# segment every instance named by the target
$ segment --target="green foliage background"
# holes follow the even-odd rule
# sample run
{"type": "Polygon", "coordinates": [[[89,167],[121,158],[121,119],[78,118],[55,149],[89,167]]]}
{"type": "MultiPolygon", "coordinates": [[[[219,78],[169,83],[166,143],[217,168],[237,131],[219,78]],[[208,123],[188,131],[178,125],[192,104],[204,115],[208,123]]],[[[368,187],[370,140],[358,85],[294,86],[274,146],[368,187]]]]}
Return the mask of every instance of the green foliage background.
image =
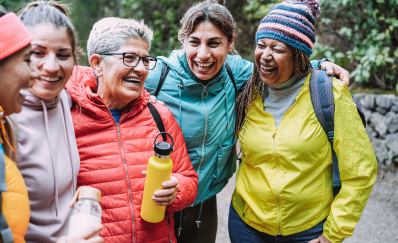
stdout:
{"type": "MultiPolygon", "coordinates": [[[[353,79],[366,87],[376,87],[386,90],[398,90],[398,0],[321,0],[321,14],[317,21],[316,31],[317,40],[312,58],[320,58],[325,57],[349,70],[353,79]]],[[[179,49],[181,45],[177,38],[180,20],[183,14],[195,1],[191,0],[65,0],[64,3],[70,4],[72,11],[71,18],[78,32],[81,46],[85,49],[87,39],[93,24],[103,17],[116,16],[127,18],[143,19],[156,33],[151,51],[151,55],[160,55],[167,56],[175,49],[179,49]]],[[[236,48],[243,58],[253,61],[254,41],[254,36],[260,20],[269,12],[273,5],[283,0],[227,0],[228,7],[237,22],[236,43],[236,48]]],[[[12,11],[17,12],[28,0],[0,0],[0,4],[12,11]]],[[[87,58],[82,58],[79,63],[87,66],[87,58]]]]}

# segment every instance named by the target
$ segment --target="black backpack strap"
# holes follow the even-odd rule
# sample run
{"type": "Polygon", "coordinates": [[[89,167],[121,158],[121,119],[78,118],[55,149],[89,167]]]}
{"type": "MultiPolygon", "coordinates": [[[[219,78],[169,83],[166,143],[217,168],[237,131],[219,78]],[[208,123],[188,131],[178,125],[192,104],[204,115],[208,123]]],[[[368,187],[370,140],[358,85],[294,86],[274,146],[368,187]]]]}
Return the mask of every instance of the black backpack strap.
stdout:
{"type": "MultiPolygon", "coordinates": [[[[163,122],[160,115],[157,110],[153,104],[149,102],[148,105],[148,107],[153,117],[159,131],[162,132],[166,132],[165,129],[163,122]]],[[[166,134],[162,133],[163,140],[166,142],[166,134]]]]}
{"type": "Polygon", "coordinates": [[[326,71],[314,70],[311,75],[310,82],[310,89],[311,99],[315,113],[321,125],[326,133],[331,146],[332,153],[333,167],[333,194],[335,198],[339,192],[341,187],[340,174],[338,163],[338,159],[336,154],[333,148],[334,134],[334,114],[335,110],[333,90],[333,85],[332,83],[334,75],[327,75],[326,71]]]}
{"type": "Polygon", "coordinates": [[[162,69],[160,79],[158,85],[158,86],[154,95],[156,97],[157,97],[162,87],[167,76],[169,71],[170,71],[170,67],[163,62],[162,63],[162,69]]]}
{"type": "Polygon", "coordinates": [[[236,96],[238,93],[238,92],[234,77],[231,69],[229,65],[228,64],[227,62],[226,65],[227,72],[230,78],[231,79],[234,86],[236,96]]]}

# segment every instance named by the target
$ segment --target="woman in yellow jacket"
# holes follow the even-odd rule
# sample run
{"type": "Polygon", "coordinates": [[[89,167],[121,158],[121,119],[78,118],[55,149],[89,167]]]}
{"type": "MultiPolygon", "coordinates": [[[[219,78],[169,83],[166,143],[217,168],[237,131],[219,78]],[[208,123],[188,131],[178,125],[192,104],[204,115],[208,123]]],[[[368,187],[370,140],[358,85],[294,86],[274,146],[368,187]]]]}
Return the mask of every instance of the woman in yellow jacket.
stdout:
{"type": "Polygon", "coordinates": [[[14,13],[8,13],[2,8],[0,8],[0,102],[0,190],[1,196],[0,200],[1,204],[0,223],[0,242],[7,243],[16,243],[25,242],[24,237],[28,227],[29,219],[29,202],[28,195],[24,181],[14,162],[10,158],[15,158],[17,154],[15,150],[15,139],[12,133],[10,121],[7,116],[21,111],[24,98],[20,93],[21,89],[28,88],[32,86],[31,78],[37,77],[37,68],[30,63],[31,47],[30,43],[33,38],[26,28],[14,13]]]}
{"type": "Polygon", "coordinates": [[[355,226],[358,222],[376,178],[377,164],[371,145],[354,102],[347,88],[335,78],[333,82],[333,92],[335,108],[334,117],[334,140],[333,147],[338,159],[342,187],[337,196],[333,199],[332,151],[328,138],[317,118],[311,100],[309,85],[312,70],[309,61],[315,39],[314,31],[315,19],[320,11],[319,0],[285,1],[275,6],[261,22],[256,35],[255,66],[244,92],[237,97],[237,108],[238,124],[244,124],[237,127],[242,150],[242,161],[237,173],[236,188],[232,198],[229,219],[229,232],[232,243],[246,242],[284,242],[337,243],[352,235],[355,226]]]}

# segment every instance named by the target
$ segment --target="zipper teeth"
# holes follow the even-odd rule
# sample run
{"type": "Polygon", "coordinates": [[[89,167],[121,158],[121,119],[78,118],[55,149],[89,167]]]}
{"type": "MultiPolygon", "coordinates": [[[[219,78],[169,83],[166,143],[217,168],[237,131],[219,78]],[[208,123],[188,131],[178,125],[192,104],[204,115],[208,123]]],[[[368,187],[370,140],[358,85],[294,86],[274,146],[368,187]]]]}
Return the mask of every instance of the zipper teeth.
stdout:
{"type": "Polygon", "coordinates": [[[276,129],[273,135],[274,149],[274,156],[276,160],[277,165],[277,169],[276,188],[276,193],[277,203],[278,221],[277,227],[278,231],[278,235],[280,235],[281,227],[281,216],[280,201],[279,188],[280,170],[280,166],[278,156],[276,150],[276,137],[277,131],[276,129]]]}
{"type": "Polygon", "coordinates": [[[205,142],[207,131],[208,115],[207,108],[205,104],[203,95],[206,90],[206,86],[203,85],[204,88],[202,92],[202,100],[203,106],[204,104],[206,118],[205,123],[205,129],[203,137],[202,146],[202,154],[201,161],[200,161],[197,174],[199,175],[201,166],[204,158],[204,148],[205,142]]]}
{"type": "Polygon", "coordinates": [[[170,243],[172,243],[171,235],[170,230],[170,223],[169,219],[170,221],[169,217],[169,213],[167,211],[166,213],[166,220],[168,227],[168,231],[170,243]]]}
{"type": "Polygon", "coordinates": [[[128,171],[123,149],[120,134],[120,127],[119,125],[123,118],[127,116],[131,111],[131,109],[125,116],[120,119],[119,124],[117,122],[117,125],[116,123],[118,132],[119,144],[121,149],[124,166],[127,178],[128,189],[129,199],[129,204],[132,214],[133,232],[133,242],[135,242],[135,227],[134,212],[132,206],[132,200],[130,188],[130,184],[128,171]]]}

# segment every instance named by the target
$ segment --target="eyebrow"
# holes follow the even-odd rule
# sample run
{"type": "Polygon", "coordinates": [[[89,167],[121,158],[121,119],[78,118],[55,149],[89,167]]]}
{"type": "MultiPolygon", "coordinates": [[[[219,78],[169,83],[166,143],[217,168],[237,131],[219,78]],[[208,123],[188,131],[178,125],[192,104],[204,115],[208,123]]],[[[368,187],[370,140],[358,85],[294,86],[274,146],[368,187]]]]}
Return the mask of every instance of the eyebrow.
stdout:
{"type": "MultiPolygon", "coordinates": [[[[37,46],[43,49],[48,49],[46,47],[38,44],[32,44],[32,46],[37,46]]],[[[59,49],[59,51],[67,51],[72,49],[70,48],[63,48],[59,49]]]]}
{"type": "MultiPolygon", "coordinates": [[[[216,36],[214,37],[209,38],[209,40],[213,40],[222,39],[221,37],[216,36]]],[[[195,39],[199,40],[199,38],[194,36],[190,36],[187,38],[195,39]]]]}

